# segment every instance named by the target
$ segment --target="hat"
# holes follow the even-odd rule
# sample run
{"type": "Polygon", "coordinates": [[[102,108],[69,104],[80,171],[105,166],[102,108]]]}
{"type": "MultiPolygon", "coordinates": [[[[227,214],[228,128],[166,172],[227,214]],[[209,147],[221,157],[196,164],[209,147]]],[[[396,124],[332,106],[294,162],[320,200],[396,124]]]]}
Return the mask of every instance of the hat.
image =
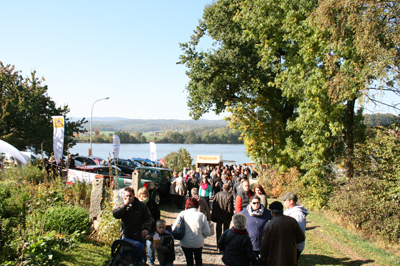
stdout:
{"type": "Polygon", "coordinates": [[[269,205],[269,209],[272,210],[272,209],[277,210],[283,210],[283,206],[282,203],[281,203],[277,201],[274,202],[269,205]]]}
{"type": "Polygon", "coordinates": [[[279,198],[283,201],[284,201],[288,199],[297,202],[298,199],[296,195],[292,192],[288,192],[282,197],[279,198]]]}

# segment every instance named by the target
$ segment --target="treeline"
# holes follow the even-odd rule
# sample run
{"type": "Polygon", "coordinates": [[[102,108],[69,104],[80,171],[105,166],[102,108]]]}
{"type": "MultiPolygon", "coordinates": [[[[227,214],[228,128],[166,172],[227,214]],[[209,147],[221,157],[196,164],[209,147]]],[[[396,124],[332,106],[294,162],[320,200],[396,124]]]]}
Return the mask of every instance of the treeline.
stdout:
{"type": "MultiPolygon", "coordinates": [[[[147,133],[147,137],[143,135],[143,133],[139,131],[130,132],[128,131],[117,131],[113,133],[103,134],[97,127],[94,131],[94,135],[92,138],[92,142],[97,143],[112,143],[113,139],[113,134],[116,134],[120,139],[120,143],[145,143],[151,141],[159,143],[168,143],[201,144],[201,143],[208,144],[243,144],[240,132],[226,127],[220,128],[203,128],[190,131],[186,131],[182,132],[169,130],[169,129],[161,133],[159,132],[155,132],[147,133]]],[[[77,137],[77,141],[82,142],[88,142],[90,138],[86,135],[81,135],[77,137]]]]}
{"type": "Polygon", "coordinates": [[[194,120],[186,120],[164,119],[148,119],[144,120],[138,119],[123,119],[125,120],[109,121],[97,121],[93,120],[93,126],[101,131],[120,131],[124,132],[126,131],[131,132],[138,131],[142,132],[163,131],[169,130],[182,132],[196,130],[205,127],[210,127],[219,128],[228,125],[228,122],[223,120],[208,120],[204,119],[194,120]]]}
{"type": "Polygon", "coordinates": [[[211,144],[243,144],[243,140],[241,140],[241,132],[234,130],[224,127],[225,128],[209,129],[199,129],[191,131],[182,132],[167,130],[158,137],[155,137],[155,141],[159,143],[175,143],[196,144],[200,143],[211,144]]]}
{"type": "Polygon", "coordinates": [[[383,114],[380,113],[376,114],[364,114],[364,120],[366,125],[369,126],[384,126],[389,125],[393,123],[399,119],[399,117],[395,115],[388,113],[390,114],[383,114]]]}

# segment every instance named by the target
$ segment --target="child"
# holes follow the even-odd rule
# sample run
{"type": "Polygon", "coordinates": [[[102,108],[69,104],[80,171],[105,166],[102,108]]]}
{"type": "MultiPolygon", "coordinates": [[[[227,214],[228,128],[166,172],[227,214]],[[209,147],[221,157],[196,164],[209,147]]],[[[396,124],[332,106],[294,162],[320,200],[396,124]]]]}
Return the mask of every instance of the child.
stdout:
{"type": "Polygon", "coordinates": [[[165,230],[166,228],[166,222],[163,220],[157,220],[156,225],[156,230],[157,232],[153,239],[155,249],[157,250],[158,259],[160,264],[158,265],[163,266],[172,266],[175,259],[174,242],[174,240],[170,232],[165,230]],[[159,239],[159,243],[157,243],[158,241],[157,240],[159,239]],[[158,235],[159,237],[156,236],[158,235]]]}

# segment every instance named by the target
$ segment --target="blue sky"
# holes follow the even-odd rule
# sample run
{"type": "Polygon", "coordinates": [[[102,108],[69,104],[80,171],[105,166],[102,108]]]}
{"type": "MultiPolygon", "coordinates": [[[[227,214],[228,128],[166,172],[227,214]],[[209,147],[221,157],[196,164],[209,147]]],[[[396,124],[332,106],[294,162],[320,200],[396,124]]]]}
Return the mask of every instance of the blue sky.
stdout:
{"type": "MultiPolygon", "coordinates": [[[[58,105],[68,104],[71,110],[68,116],[89,118],[93,101],[110,96],[110,100],[97,102],[94,106],[94,117],[110,117],[114,116],[135,119],[190,119],[186,101],[185,85],[188,81],[184,66],[176,64],[182,52],[178,43],[187,42],[197,25],[206,4],[210,4],[213,0],[180,0],[138,1],[134,0],[98,1],[36,1],[1,0],[0,5],[0,16],[2,20],[0,31],[0,60],[5,64],[15,65],[16,70],[21,70],[23,76],[27,77],[32,70],[36,70],[38,77],[44,77],[49,89],[48,93],[58,105]]],[[[202,118],[211,119],[223,119],[212,114],[207,114],[202,118]]],[[[375,112],[389,112],[378,108],[375,112]]],[[[211,46],[206,40],[204,47],[211,46]]]]}

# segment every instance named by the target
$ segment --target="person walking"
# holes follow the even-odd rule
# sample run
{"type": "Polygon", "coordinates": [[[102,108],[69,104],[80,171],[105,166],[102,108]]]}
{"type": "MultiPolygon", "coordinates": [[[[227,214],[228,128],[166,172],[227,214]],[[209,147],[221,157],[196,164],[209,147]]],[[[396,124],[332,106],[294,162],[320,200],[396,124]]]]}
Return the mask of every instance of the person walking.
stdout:
{"type": "MultiPolygon", "coordinates": [[[[160,219],[160,212],[159,208],[157,204],[153,198],[149,196],[149,194],[148,190],[144,187],[143,187],[138,190],[138,199],[143,203],[145,203],[149,210],[152,217],[152,222],[149,233],[146,238],[146,243],[149,262],[149,266],[153,266],[155,261],[155,250],[153,240],[154,233],[156,232],[156,223],[154,223],[160,219]]],[[[147,258],[145,258],[144,261],[146,263],[147,258]]]]}
{"type": "MultiPolygon", "coordinates": [[[[191,197],[187,199],[185,206],[185,211],[180,213],[184,218],[185,234],[180,243],[181,246],[186,259],[187,266],[194,266],[194,261],[196,261],[196,266],[202,266],[202,252],[204,243],[204,239],[208,236],[210,231],[206,216],[202,213],[198,211],[199,203],[196,198],[191,197]]],[[[174,224],[172,228],[174,229],[179,219],[177,219],[174,224]]]]}
{"type": "Polygon", "coordinates": [[[234,226],[230,229],[225,230],[218,242],[218,249],[223,252],[222,262],[228,266],[244,266],[257,265],[258,263],[256,256],[253,251],[251,241],[246,229],[246,217],[242,214],[239,213],[234,215],[232,219],[234,226]]]}
{"type": "Polygon", "coordinates": [[[268,207],[268,204],[265,192],[261,184],[256,184],[253,190],[255,196],[256,194],[260,199],[261,204],[266,208],[268,207]]]}
{"type": "Polygon", "coordinates": [[[222,225],[224,231],[229,228],[234,211],[233,204],[233,195],[229,191],[229,184],[223,184],[223,190],[215,195],[214,199],[212,203],[212,211],[211,220],[216,223],[216,239],[217,243],[221,236],[222,232],[222,225]]]}
{"type": "Polygon", "coordinates": [[[260,198],[255,195],[250,198],[250,204],[244,209],[240,212],[246,216],[247,221],[246,228],[249,234],[252,244],[254,253],[258,256],[260,254],[261,244],[262,237],[264,228],[268,221],[270,221],[272,217],[271,213],[263,206],[261,205],[260,198]]]}
{"type": "Polygon", "coordinates": [[[193,187],[191,191],[192,197],[196,198],[199,202],[199,206],[198,210],[204,214],[206,215],[208,223],[209,222],[211,221],[211,214],[209,204],[206,200],[198,195],[198,189],[193,187]]]}
{"type": "Polygon", "coordinates": [[[260,265],[277,266],[293,266],[297,264],[297,245],[305,240],[305,235],[295,219],[289,216],[285,216],[283,213],[283,206],[279,201],[272,202],[269,207],[273,218],[267,224],[265,227],[261,244],[260,257],[260,265]]]}
{"type": "Polygon", "coordinates": [[[242,211],[244,209],[249,205],[249,202],[250,198],[255,194],[250,190],[249,186],[249,182],[246,180],[242,180],[241,182],[242,188],[237,190],[237,195],[235,199],[235,212],[238,213],[242,211]]]}
{"type": "Polygon", "coordinates": [[[183,204],[186,193],[186,182],[182,175],[182,173],[179,173],[178,176],[172,183],[175,189],[175,190],[177,201],[176,203],[177,209],[183,209],[183,204]]]}
{"type": "Polygon", "coordinates": [[[187,189],[189,193],[189,197],[193,196],[192,195],[191,192],[193,188],[197,188],[198,190],[200,183],[200,181],[195,177],[195,173],[192,171],[190,178],[188,180],[187,185],[187,189]]]}
{"type": "MultiPolygon", "coordinates": [[[[284,215],[286,215],[292,217],[297,221],[303,232],[305,235],[306,223],[306,217],[309,213],[307,209],[302,206],[298,204],[297,205],[298,198],[295,194],[291,192],[287,192],[284,196],[280,198],[284,203],[284,207],[286,208],[284,215]]],[[[298,244],[297,245],[297,261],[299,261],[300,255],[304,249],[305,247],[305,241],[302,242],[298,244]]]]}
{"type": "Polygon", "coordinates": [[[209,176],[210,175],[206,174],[204,175],[199,187],[199,195],[205,199],[208,204],[209,204],[209,200],[212,195],[212,185],[208,182],[208,178],[209,176]]]}

